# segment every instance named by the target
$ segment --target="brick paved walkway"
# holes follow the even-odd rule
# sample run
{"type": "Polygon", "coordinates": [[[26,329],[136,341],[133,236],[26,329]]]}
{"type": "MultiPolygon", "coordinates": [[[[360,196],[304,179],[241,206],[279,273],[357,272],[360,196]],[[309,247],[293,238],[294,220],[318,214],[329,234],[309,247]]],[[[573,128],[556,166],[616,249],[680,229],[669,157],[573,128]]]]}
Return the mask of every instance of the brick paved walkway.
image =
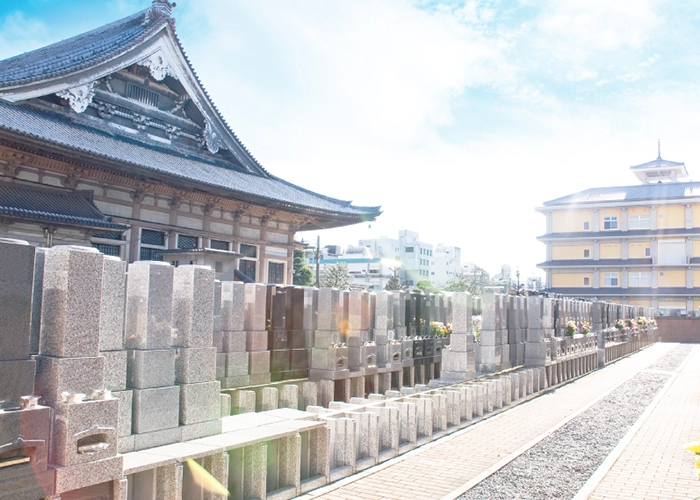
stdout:
{"type": "Polygon", "coordinates": [[[649,499],[694,499],[700,497],[700,481],[693,471],[694,456],[683,449],[684,442],[697,440],[700,433],[700,346],[695,346],[690,358],[651,413],[623,451],[613,466],[595,489],[589,499],[649,499]]]}
{"type": "MultiPolygon", "coordinates": [[[[442,499],[458,491],[466,484],[481,476],[506,458],[597,400],[671,350],[676,344],[658,344],[565,386],[393,460],[300,497],[304,499],[316,498],[330,500],[353,499],[391,499],[395,500],[442,499]]],[[[693,391],[683,390],[680,384],[675,391],[669,390],[665,397],[670,397],[678,391],[678,400],[673,403],[688,414],[682,418],[678,417],[675,410],[665,410],[666,417],[658,417],[662,423],[670,418],[684,421],[678,427],[688,428],[688,432],[678,429],[664,438],[670,454],[676,455],[676,449],[700,431],[700,401],[698,397],[699,385],[700,345],[694,352],[693,362],[686,365],[683,375],[677,379],[688,383],[694,376],[696,383],[693,391]]],[[[677,475],[692,478],[692,455],[680,449],[677,475]]],[[[672,471],[670,465],[657,469],[660,480],[664,470],[672,471]]],[[[599,487],[604,494],[607,482],[607,476],[599,487]]],[[[657,419],[655,412],[649,420],[649,426],[657,419]]],[[[657,408],[660,412],[665,406],[665,400],[657,408]]],[[[696,496],[700,495],[700,482],[696,482],[698,487],[696,496]]],[[[693,491],[690,483],[685,491],[693,491]]],[[[631,461],[638,453],[632,451],[631,461]]],[[[624,495],[613,498],[632,498],[624,495]]],[[[610,474],[617,470],[614,466],[610,474]]],[[[608,498],[603,495],[595,498],[608,498]]],[[[668,496],[659,498],[676,498],[668,496]]]]}

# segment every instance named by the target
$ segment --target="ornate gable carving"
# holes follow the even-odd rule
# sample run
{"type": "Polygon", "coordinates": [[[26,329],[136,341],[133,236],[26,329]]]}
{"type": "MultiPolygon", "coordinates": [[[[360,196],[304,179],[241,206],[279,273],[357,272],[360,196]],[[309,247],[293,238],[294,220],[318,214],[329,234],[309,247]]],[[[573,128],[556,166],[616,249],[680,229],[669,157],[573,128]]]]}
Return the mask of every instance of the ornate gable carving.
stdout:
{"type": "Polygon", "coordinates": [[[92,101],[95,94],[94,87],[96,82],[93,81],[86,84],[77,86],[63,91],[57,92],[56,95],[68,101],[71,109],[77,113],[81,113],[85,111],[92,101]]]}
{"type": "Polygon", "coordinates": [[[208,151],[212,154],[216,154],[219,150],[223,148],[223,143],[221,135],[216,131],[207,119],[205,122],[204,134],[204,138],[206,145],[208,151]]]}
{"type": "Polygon", "coordinates": [[[168,75],[178,80],[178,78],[165,58],[160,50],[159,50],[137,64],[148,68],[152,77],[157,81],[161,81],[168,75]]]}

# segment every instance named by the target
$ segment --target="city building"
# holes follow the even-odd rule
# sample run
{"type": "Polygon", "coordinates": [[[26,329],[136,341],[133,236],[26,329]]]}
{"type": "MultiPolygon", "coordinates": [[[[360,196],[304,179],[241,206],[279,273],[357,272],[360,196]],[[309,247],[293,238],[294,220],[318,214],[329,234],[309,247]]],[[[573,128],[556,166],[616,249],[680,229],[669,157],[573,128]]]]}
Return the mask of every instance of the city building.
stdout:
{"type": "Polygon", "coordinates": [[[538,276],[529,276],[526,281],[525,288],[527,291],[534,292],[539,292],[543,290],[542,277],[538,276]]]}
{"type": "Polygon", "coordinates": [[[435,249],[431,261],[430,280],[438,287],[442,288],[452,283],[462,275],[461,250],[459,247],[451,246],[446,246],[442,244],[438,244],[435,249]]]}
{"type": "MultiPolygon", "coordinates": [[[[390,258],[384,258],[373,255],[369,248],[365,246],[348,246],[343,254],[330,253],[326,250],[330,247],[325,247],[321,253],[321,258],[319,264],[319,268],[321,275],[328,266],[347,263],[348,271],[353,278],[352,287],[373,291],[383,290],[392,275],[399,274],[402,265],[397,261],[390,258]]],[[[315,270],[315,255],[308,259],[308,265],[315,270]]]]}
{"type": "Polygon", "coordinates": [[[503,264],[499,273],[495,274],[492,279],[493,283],[503,287],[507,292],[511,287],[512,281],[512,271],[511,266],[507,264],[503,264]]]}
{"type": "Polygon", "coordinates": [[[373,255],[377,257],[391,259],[400,262],[401,268],[399,275],[402,282],[409,286],[415,286],[421,279],[431,280],[431,262],[433,258],[433,245],[419,241],[419,234],[409,230],[400,230],[398,239],[385,237],[374,239],[364,239],[359,241],[360,246],[368,247],[373,255]]]}
{"type": "Polygon", "coordinates": [[[462,277],[466,279],[480,279],[486,281],[490,280],[490,276],[487,271],[476,264],[472,262],[468,262],[462,266],[462,277]]]}
{"type": "Polygon", "coordinates": [[[373,219],[381,213],[379,207],[361,207],[300,188],[269,173],[244,146],[211,100],[185,54],[177,36],[170,1],[154,0],[152,6],[124,19],[48,46],[0,62],[0,237],[23,239],[40,246],[69,244],[93,246],[129,262],[140,260],[166,260],[177,264],[192,263],[212,265],[221,279],[238,271],[257,282],[291,283],[296,231],[337,227],[373,219]]]}
{"type": "Polygon", "coordinates": [[[652,307],[664,315],[676,310],[682,313],[700,308],[700,183],[687,180],[688,174],[684,163],[663,160],[659,149],[658,156],[655,160],[630,168],[641,184],[628,186],[593,188],[549,201],[536,209],[546,217],[546,233],[537,238],[546,245],[546,260],[537,266],[546,272],[547,291],[577,297],[595,298],[652,307]]]}

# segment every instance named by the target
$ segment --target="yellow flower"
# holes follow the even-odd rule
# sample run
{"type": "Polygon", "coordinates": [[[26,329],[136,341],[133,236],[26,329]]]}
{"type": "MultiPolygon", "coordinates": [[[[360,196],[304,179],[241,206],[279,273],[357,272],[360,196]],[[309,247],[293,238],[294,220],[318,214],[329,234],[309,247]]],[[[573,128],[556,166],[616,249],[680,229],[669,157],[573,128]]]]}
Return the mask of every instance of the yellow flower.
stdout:
{"type": "Polygon", "coordinates": [[[697,458],[695,464],[695,468],[696,468],[700,469],[700,458],[697,458]]]}
{"type": "Polygon", "coordinates": [[[226,488],[213,476],[203,467],[193,459],[187,459],[187,465],[189,466],[194,482],[208,492],[218,495],[230,496],[230,494],[226,488]]]}
{"type": "Polygon", "coordinates": [[[685,449],[693,453],[698,454],[700,455],[700,441],[695,441],[697,442],[692,442],[688,443],[685,445],[685,449]]]}

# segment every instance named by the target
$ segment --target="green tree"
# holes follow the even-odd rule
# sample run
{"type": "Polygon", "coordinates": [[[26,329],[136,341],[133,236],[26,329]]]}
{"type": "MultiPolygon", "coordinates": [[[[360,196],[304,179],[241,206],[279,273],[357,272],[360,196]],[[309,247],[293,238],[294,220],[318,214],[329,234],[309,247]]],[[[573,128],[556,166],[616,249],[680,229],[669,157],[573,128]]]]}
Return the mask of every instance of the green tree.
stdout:
{"type": "Polygon", "coordinates": [[[450,292],[468,292],[473,295],[480,296],[483,294],[484,286],[487,284],[485,279],[481,276],[467,277],[462,276],[445,287],[444,290],[450,292]]]}
{"type": "Polygon", "coordinates": [[[320,286],[326,288],[333,288],[348,289],[353,280],[352,276],[349,273],[347,263],[342,262],[334,265],[328,265],[321,274],[320,279],[320,286]]]}
{"type": "Polygon", "coordinates": [[[305,262],[305,255],[303,251],[295,250],[293,260],[293,268],[294,272],[293,277],[293,284],[300,286],[311,286],[314,282],[313,272],[310,267],[305,262]]]}
{"type": "Polygon", "coordinates": [[[423,279],[419,280],[415,287],[414,286],[413,291],[417,292],[432,293],[440,293],[440,290],[429,280],[423,279]]]}
{"type": "Polygon", "coordinates": [[[396,275],[392,275],[389,279],[385,286],[384,290],[391,291],[400,290],[402,289],[401,284],[400,278],[396,275]]]}
{"type": "Polygon", "coordinates": [[[458,279],[444,287],[444,290],[450,292],[470,292],[470,284],[467,280],[462,277],[458,278],[458,279]]]}

